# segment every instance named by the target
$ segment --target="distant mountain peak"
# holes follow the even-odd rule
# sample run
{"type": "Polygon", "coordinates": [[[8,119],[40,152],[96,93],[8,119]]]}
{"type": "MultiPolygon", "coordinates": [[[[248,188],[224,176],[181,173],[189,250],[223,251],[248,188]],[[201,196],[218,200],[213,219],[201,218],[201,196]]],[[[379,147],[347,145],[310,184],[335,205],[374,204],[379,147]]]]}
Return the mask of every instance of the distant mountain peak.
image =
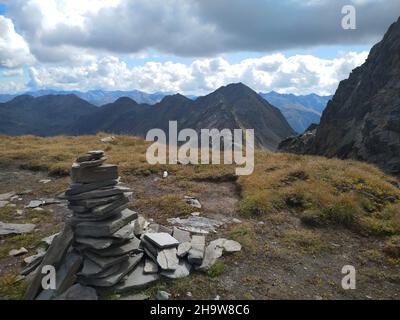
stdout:
{"type": "Polygon", "coordinates": [[[130,104],[134,105],[138,105],[138,104],[134,99],[127,97],[122,97],[118,98],[115,102],[117,104],[122,104],[126,105],[130,104]]]}

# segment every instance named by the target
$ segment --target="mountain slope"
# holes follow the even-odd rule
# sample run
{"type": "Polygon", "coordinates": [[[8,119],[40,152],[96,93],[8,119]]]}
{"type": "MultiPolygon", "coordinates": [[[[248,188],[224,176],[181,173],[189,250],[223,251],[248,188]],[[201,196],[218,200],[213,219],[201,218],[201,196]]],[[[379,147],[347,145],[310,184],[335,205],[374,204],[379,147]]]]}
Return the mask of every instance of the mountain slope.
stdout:
{"type": "MultiPolygon", "coordinates": [[[[34,97],[39,97],[49,95],[69,95],[73,94],[86,101],[96,106],[100,106],[115,102],[118,99],[122,97],[128,97],[140,103],[154,104],[162,100],[162,98],[166,96],[166,93],[157,93],[149,94],[138,90],[126,91],[113,91],[95,90],[91,90],[86,92],[76,91],[43,90],[39,90],[37,91],[30,91],[25,93],[26,95],[30,95],[34,97]]],[[[8,102],[19,95],[4,94],[0,94],[0,102],[8,102]]]]}
{"type": "Polygon", "coordinates": [[[0,103],[0,134],[15,135],[30,134],[44,136],[48,136],[66,133],[73,122],[77,121],[82,116],[90,114],[98,109],[96,107],[81,99],[73,95],[51,95],[36,98],[28,95],[23,95],[15,98],[7,103],[0,103]]]}
{"type": "Polygon", "coordinates": [[[329,103],[322,116],[320,125],[316,131],[314,139],[310,139],[311,143],[306,148],[307,153],[322,155],[330,157],[351,158],[371,162],[383,168],[393,174],[400,174],[400,17],[399,20],[390,27],[382,41],[373,47],[366,62],[361,66],[353,70],[348,79],[341,82],[333,98],[329,103]]]}
{"type": "Polygon", "coordinates": [[[328,102],[333,96],[321,96],[314,94],[299,96],[291,94],[280,94],[273,91],[268,93],[260,93],[260,95],[270,103],[280,109],[280,110],[288,121],[292,128],[298,133],[303,133],[311,124],[320,122],[320,117],[328,102]]]}
{"type": "Polygon", "coordinates": [[[151,106],[143,104],[139,105],[135,103],[123,103],[119,100],[114,103],[103,107],[90,116],[85,116],[75,123],[73,133],[95,133],[101,131],[116,133],[132,134],[144,136],[150,129],[159,128],[168,133],[169,121],[178,121],[178,129],[191,128],[198,132],[202,129],[237,129],[242,128],[255,129],[255,139],[258,146],[270,149],[276,149],[280,141],[293,134],[294,132],[278,109],[272,106],[251,89],[242,84],[233,84],[221,88],[206,96],[198,98],[194,101],[179,94],[165,97],[161,102],[151,106]]]}

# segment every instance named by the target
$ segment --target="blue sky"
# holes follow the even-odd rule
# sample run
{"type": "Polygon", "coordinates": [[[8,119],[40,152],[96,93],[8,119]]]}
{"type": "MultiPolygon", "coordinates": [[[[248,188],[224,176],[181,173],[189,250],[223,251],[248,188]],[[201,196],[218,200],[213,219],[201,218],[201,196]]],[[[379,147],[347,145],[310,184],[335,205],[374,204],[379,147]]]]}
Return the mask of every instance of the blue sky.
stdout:
{"type": "Polygon", "coordinates": [[[308,3],[298,0],[255,0],[251,2],[240,0],[199,1],[169,0],[82,0],[78,2],[61,0],[1,0],[0,7],[0,73],[0,93],[10,93],[49,88],[64,90],[130,90],[137,89],[149,92],[166,91],[187,94],[203,94],[232,82],[243,82],[257,91],[276,91],[284,93],[306,94],[314,92],[320,94],[333,94],[340,80],[347,77],[353,68],[363,63],[372,45],[379,41],[390,24],[396,20],[400,11],[400,2],[396,0],[381,0],[319,0],[308,3]],[[357,30],[344,30],[341,26],[343,5],[351,3],[356,11],[357,30]]]}

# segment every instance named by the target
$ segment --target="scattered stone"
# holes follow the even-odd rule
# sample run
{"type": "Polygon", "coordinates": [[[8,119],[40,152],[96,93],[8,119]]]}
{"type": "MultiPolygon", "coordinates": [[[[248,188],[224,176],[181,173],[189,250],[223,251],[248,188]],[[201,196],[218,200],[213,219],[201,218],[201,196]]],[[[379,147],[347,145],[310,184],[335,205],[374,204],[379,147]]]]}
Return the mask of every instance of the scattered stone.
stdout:
{"type": "Polygon", "coordinates": [[[55,238],[59,235],[60,235],[60,233],[56,233],[56,234],[51,235],[42,239],[41,240],[41,244],[43,244],[48,247],[49,246],[50,246],[55,238]]]}
{"type": "Polygon", "coordinates": [[[49,179],[43,179],[38,181],[40,182],[38,183],[47,184],[49,183],[53,180],[49,179]]]}
{"type": "Polygon", "coordinates": [[[190,275],[190,272],[192,267],[187,261],[181,260],[178,265],[178,266],[175,270],[171,271],[162,271],[161,274],[162,275],[168,278],[173,279],[177,279],[186,277],[190,275]]]}
{"type": "Polygon", "coordinates": [[[145,233],[144,238],[159,248],[163,249],[165,248],[176,247],[179,245],[179,241],[167,233],[145,233]]]}
{"type": "Polygon", "coordinates": [[[97,292],[94,288],[83,286],[80,284],[75,284],[66,291],[61,295],[54,300],[98,300],[97,292]]]}
{"type": "Polygon", "coordinates": [[[32,209],[37,208],[43,205],[44,203],[44,201],[40,200],[33,200],[25,207],[30,208],[32,209]]]}
{"type": "Polygon", "coordinates": [[[195,208],[200,209],[202,208],[202,206],[199,200],[193,197],[185,196],[184,198],[185,202],[195,208]]]}
{"type": "Polygon", "coordinates": [[[192,213],[191,214],[191,215],[197,217],[201,215],[201,213],[199,212],[194,212],[192,213]]]}
{"type": "Polygon", "coordinates": [[[176,248],[173,248],[169,249],[165,249],[159,252],[157,256],[157,262],[160,267],[164,270],[175,270],[177,269],[179,264],[179,260],[177,256],[177,250],[176,248]]]}
{"type": "Polygon", "coordinates": [[[159,274],[144,274],[144,263],[140,263],[123,281],[113,288],[113,292],[123,292],[130,291],[136,289],[140,289],[145,287],[158,280],[159,278],[159,274]]]}
{"type": "Polygon", "coordinates": [[[0,222],[0,235],[18,234],[29,233],[33,231],[37,225],[33,224],[11,224],[0,222]]]}
{"type": "Polygon", "coordinates": [[[240,219],[234,218],[232,220],[233,223],[238,224],[242,223],[242,221],[240,219]]]}
{"type": "Polygon", "coordinates": [[[182,230],[179,229],[175,227],[173,229],[173,234],[172,234],[175,239],[179,241],[180,245],[181,244],[185,242],[189,242],[191,241],[190,232],[189,232],[182,230]]]}
{"type": "Polygon", "coordinates": [[[78,163],[74,163],[71,169],[71,178],[74,183],[93,183],[101,181],[114,180],[118,179],[118,167],[115,165],[104,164],[100,166],[92,167],[81,167],[78,163]]]}
{"type": "Polygon", "coordinates": [[[115,137],[113,136],[108,136],[110,137],[101,138],[100,141],[104,143],[110,143],[114,141],[115,139],[115,137]]]}
{"type": "Polygon", "coordinates": [[[177,249],[177,256],[181,258],[185,257],[189,252],[192,246],[191,247],[191,242],[184,242],[180,244],[179,245],[177,249]]]}
{"type": "Polygon", "coordinates": [[[137,293],[139,294],[135,294],[124,297],[123,297],[119,300],[139,301],[146,300],[147,300],[151,297],[143,293],[137,293]]]}
{"type": "Polygon", "coordinates": [[[164,171],[163,173],[163,177],[165,180],[168,176],[168,171],[164,171]]]}
{"type": "Polygon", "coordinates": [[[38,250],[37,254],[35,255],[24,258],[24,263],[29,266],[29,265],[33,264],[39,260],[41,261],[41,260],[44,256],[45,255],[45,251],[43,250],[38,250]]]}
{"type": "Polygon", "coordinates": [[[7,201],[9,200],[16,195],[16,193],[12,191],[13,192],[3,193],[5,194],[0,194],[0,201],[7,201]]]}
{"type": "Polygon", "coordinates": [[[23,247],[19,249],[14,249],[9,252],[9,256],[13,256],[15,257],[23,255],[29,252],[28,251],[28,250],[23,247]]]}
{"type": "Polygon", "coordinates": [[[156,298],[156,300],[169,300],[169,299],[171,295],[171,294],[165,291],[160,291],[160,289],[157,293],[156,298]]]}
{"type": "Polygon", "coordinates": [[[134,225],[134,233],[136,236],[140,236],[140,235],[144,234],[145,230],[149,224],[143,216],[139,215],[137,219],[135,220],[134,225]]]}
{"type": "Polygon", "coordinates": [[[201,236],[195,235],[192,238],[191,244],[191,248],[188,255],[188,259],[189,263],[199,265],[201,265],[204,256],[205,246],[205,236],[201,236]]]}
{"type": "Polygon", "coordinates": [[[223,247],[225,251],[230,253],[235,252],[240,252],[242,247],[241,244],[235,241],[231,240],[227,240],[223,243],[223,247]]]}
{"type": "Polygon", "coordinates": [[[204,258],[200,267],[199,266],[199,270],[205,271],[207,270],[216,263],[217,259],[221,257],[223,254],[223,249],[224,251],[223,245],[226,240],[227,239],[219,239],[211,242],[210,243],[207,247],[205,251],[204,258]]]}
{"type": "Polygon", "coordinates": [[[157,264],[152,260],[148,258],[145,259],[144,269],[144,273],[148,274],[157,273],[158,273],[159,268],[157,264]]]}
{"type": "Polygon", "coordinates": [[[2,208],[9,204],[9,201],[0,201],[0,208],[2,208]]]}
{"type": "Polygon", "coordinates": [[[221,221],[204,217],[195,217],[191,216],[188,219],[174,218],[166,220],[173,225],[179,225],[180,229],[188,231],[192,233],[201,234],[207,234],[210,232],[216,232],[216,228],[220,227],[224,223],[221,221]]]}

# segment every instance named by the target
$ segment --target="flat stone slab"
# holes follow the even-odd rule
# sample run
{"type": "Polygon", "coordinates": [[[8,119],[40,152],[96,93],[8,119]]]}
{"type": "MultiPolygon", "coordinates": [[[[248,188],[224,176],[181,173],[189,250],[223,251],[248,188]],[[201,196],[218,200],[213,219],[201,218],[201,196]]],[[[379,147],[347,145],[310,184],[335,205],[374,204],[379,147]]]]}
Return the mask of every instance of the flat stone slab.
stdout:
{"type": "Polygon", "coordinates": [[[164,249],[158,253],[157,258],[157,262],[160,267],[164,270],[176,270],[179,266],[179,259],[177,256],[177,249],[175,248],[170,248],[168,249],[164,249]]]}
{"type": "Polygon", "coordinates": [[[120,239],[124,240],[131,239],[135,237],[134,230],[134,221],[132,221],[126,225],[115,232],[112,236],[112,237],[116,239],[120,239]]]}
{"type": "Polygon", "coordinates": [[[118,166],[110,164],[104,164],[100,166],[92,167],[82,167],[76,163],[71,166],[71,178],[74,183],[92,183],[107,180],[114,180],[118,179],[118,166]]]}
{"type": "Polygon", "coordinates": [[[114,287],[113,291],[118,292],[125,292],[130,291],[134,289],[140,289],[145,287],[158,280],[159,278],[159,274],[144,274],[144,262],[141,262],[132,272],[125,277],[121,283],[114,287]]]}
{"type": "Polygon", "coordinates": [[[0,222],[0,235],[18,234],[29,233],[33,231],[37,225],[33,224],[12,224],[0,222]]]}
{"type": "Polygon", "coordinates": [[[75,285],[71,287],[61,295],[56,298],[55,300],[98,300],[97,292],[94,288],[83,286],[80,284],[75,284],[75,285]]]}
{"type": "Polygon", "coordinates": [[[179,245],[179,241],[167,233],[146,233],[143,237],[157,247],[163,249],[165,248],[176,247],[179,245]]]}
{"type": "Polygon", "coordinates": [[[19,249],[14,249],[9,252],[9,256],[13,256],[15,257],[23,255],[29,252],[28,251],[26,248],[22,247],[19,249]]]}
{"type": "Polygon", "coordinates": [[[193,233],[200,234],[207,234],[211,232],[216,232],[216,228],[217,228],[224,224],[222,221],[211,219],[204,217],[194,216],[190,216],[188,219],[174,218],[166,220],[173,225],[178,225],[180,229],[193,233]]]}
{"type": "Polygon", "coordinates": [[[71,201],[71,206],[78,206],[86,208],[84,209],[89,209],[111,203],[117,200],[120,200],[123,196],[122,194],[119,194],[115,195],[102,198],[86,199],[85,200],[71,201]]]}
{"type": "Polygon", "coordinates": [[[149,274],[154,273],[158,273],[159,268],[158,266],[152,259],[146,258],[145,260],[144,269],[144,273],[149,274]]]}
{"type": "Polygon", "coordinates": [[[110,237],[117,231],[130,222],[137,218],[137,213],[129,209],[125,209],[116,217],[111,219],[98,222],[85,222],[79,223],[75,225],[75,234],[80,237],[88,236],[89,237],[110,237]]]}
{"type": "Polygon", "coordinates": [[[102,278],[93,279],[87,278],[82,280],[84,284],[93,286],[98,287],[110,287],[114,286],[127,274],[135,268],[137,264],[142,260],[143,255],[142,253],[134,256],[129,257],[129,259],[125,261],[121,264],[119,269],[116,273],[106,277],[102,278]]]}
{"type": "Polygon", "coordinates": [[[233,252],[237,252],[241,251],[242,247],[240,243],[232,240],[226,240],[223,245],[224,251],[231,253],[233,252]]]}
{"type": "Polygon", "coordinates": [[[83,266],[82,270],[78,273],[78,279],[87,278],[101,278],[109,276],[119,271],[120,267],[123,262],[120,263],[109,267],[105,269],[103,269],[98,265],[89,259],[85,258],[83,262],[83,266]]]}
{"type": "Polygon", "coordinates": [[[134,238],[130,240],[126,244],[113,246],[109,248],[101,250],[92,249],[88,249],[97,255],[105,257],[112,257],[119,256],[131,253],[138,253],[142,251],[139,249],[140,245],[140,240],[136,238],[134,238]]]}
{"type": "Polygon", "coordinates": [[[13,197],[17,194],[13,191],[11,192],[0,194],[0,201],[6,201],[11,200],[9,199],[13,197]]]}
{"type": "Polygon", "coordinates": [[[193,235],[191,243],[191,248],[188,254],[188,259],[189,263],[199,265],[201,265],[204,256],[205,246],[205,236],[193,235]]]}
{"type": "Polygon", "coordinates": [[[179,243],[189,242],[191,241],[191,237],[190,232],[182,230],[181,230],[178,228],[174,227],[173,230],[173,237],[179,241],[179,243]]]}
{"type": "Polygon", "coordinates": [[[189,252],[191,248],[192,247],[191,242],[184,242],[180,244],[179,245],[177,249],[177,256],[181,258],[186,256],[189,252]]]}
{"type": "Polygon", "coordinates": [[[182,259],[179,263],[178,267],[175,270],[171,271],[162,271],[161,274],[162,275],[168,278],[173,279],[177,279],[186,277],[190,275],[190,270],[191,272],[192,267],[188,262],[182,259]]]}
{"type": "Polygon", "coordinates": [[[85,248],[91,248],[99,250],[107,249],[113,245],[117,244],[121,242],[121,240],[117,240],[112,238],[98,238],[82,237],[78,237],[76,238],[75,239],[75,243],[79,246],[81,246],[85,248]]]}
{"type": "Polygon", "coordinates": [[[65,193],[65,196],[70,196],[77,195],[79,194],[88,192],[102,188],[108,187],[115,186],[118,184],[118,180],[105,180],[107,181],[103,181],[87,184],[79,184],[73,183],[70,185],[65,193]]]}
{"type": "Polygon", "coordinates": [[[114,265],[122,263],[124,261],[128,260],[128,256],[127,255],[115,257],[102,257],[94,254],[90,252],[86,251],[85,253],[84,251],[84,256],[86,257],[96,264],[101,267],[102,270],[106,269],[114,265]]]}
{"type": "Polygon", "coordinates": [[[64,262],[61,265],[57,270],[56,275],[56,289],[54,290],[50,289],[44,290],[38,295],[37,300],[50,300],[63,293],[69,288],[76,282],[77,276],[76,277],[77,272],[80,268],[82,263],[82,257],[75,253],[70,253],[66,255],[64,262]]]}
{"type": "Polygon", "coordinates": [[[110,203],[107,203],[107,204],[95,207],[90,211],[90,214],[95,215],[102,216],[128,203],[129,201],[127,197],[123,196],[120,197],[120,198],[110,203]]]}
{"type": "Polygon", "coordinates": [[[66,199],[70,201],[87,200],[85,199],[101,198],[116,195],[125,193],[130,191],[130,189],[126,187],[119,186],[117,185],[118,186],[107,187],[94,190],[87,192],[81,193],[76,195],[66,196],[66,199]]]}
{"type": "Polygon", "coordinates": [[[203,271],[207,270],[216,263],[217,259],[221,257],[223,254],[223,249],[224,251],[223,245],[226,240],[227,239],[219,239],[210,242],[205,251],[204,258],[201,265],[198,269],[203,271]]]}

